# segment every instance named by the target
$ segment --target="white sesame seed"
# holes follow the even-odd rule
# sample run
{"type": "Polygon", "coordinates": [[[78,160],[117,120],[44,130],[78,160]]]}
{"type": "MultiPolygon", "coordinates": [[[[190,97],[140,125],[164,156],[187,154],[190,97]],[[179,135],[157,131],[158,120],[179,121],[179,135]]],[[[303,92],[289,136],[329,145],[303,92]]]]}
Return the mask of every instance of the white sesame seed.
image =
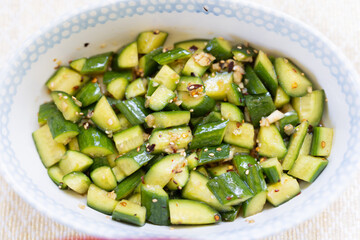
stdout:
{"type": "Polygon", "coordinates": [[[156,199],[152,199],[152,202],[156,203],[158,200],[156,199]]]}
{"type": "Polygon", "coordinates": [[[245,172],[246,175],[248,175],[250,171],[249,170],[248,168],[245,172]]]}
{"type": "Polygon", "coordinates": [[[210,156],[212,157],[216,155],[213,153],[209,153],[209,157],[210,156]]]}

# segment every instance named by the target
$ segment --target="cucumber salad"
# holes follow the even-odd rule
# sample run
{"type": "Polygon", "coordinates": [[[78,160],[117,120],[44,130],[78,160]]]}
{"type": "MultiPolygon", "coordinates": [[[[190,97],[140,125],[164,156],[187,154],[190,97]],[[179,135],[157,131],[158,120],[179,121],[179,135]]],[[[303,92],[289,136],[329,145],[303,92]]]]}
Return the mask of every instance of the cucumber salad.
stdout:
{"type": "Polygon", "coordinates": [[[245,218],[261,212],[267,202],[276,207],[300,194],[299,181],[313,183],[327,165],[332,145],[333,129],[324,127],[321,120],[326,101],[324,90],[314,89],[311,80],[287,58],[270,55],[245,43],[234,45],[222,37],[210,39],[195,39],[178,42],[171,47],[163,47],[169,33],[157,30],[141,32],[135,41],[124,46],[116,52],[108,52],[72,60],[68,66],[60,66],[46,83],[52,101],[44,103],[39,107],[38,120],[40,127],[32,136],[41,160],[51,179],[60,188],[86,195],[88,207],[111,216],[113,220],[125,222],[140,226],[148,222],[158,225],[186,225],[209,224],[225,221],[233,221],[240,216],[245,218]]]}

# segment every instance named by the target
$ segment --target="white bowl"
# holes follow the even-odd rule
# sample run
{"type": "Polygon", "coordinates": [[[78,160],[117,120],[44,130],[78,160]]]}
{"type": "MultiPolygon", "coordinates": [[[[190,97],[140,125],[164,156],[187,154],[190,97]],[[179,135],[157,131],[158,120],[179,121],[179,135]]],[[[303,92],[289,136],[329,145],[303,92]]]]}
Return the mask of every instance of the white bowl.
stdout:
{"type": "Polygon", "coordinates": [[[1,171],[6,179],[20,195],[34,207],[55,220],[83,232],[93,235],[112,238],[131,237],[170,237],[194,239],[242,239],[263,237],[278,232],[295,225],[308,218],[325,207],[346,185],[357,165],[360,146],[358,117],[360,117],[360,106],[358,78],[353,68],[336,47],[316,31],[286,15],[251,3],[235,1],[199,0],[187,1],[144,0],[140,1],[123,1],[86,10],[72,15],[43,30],[36,36],[26,43],[20,51],[15,54],[2,76],[0,95],[0,139],[1,171]],[[30,134],[38,128],[37,121],[37,112],[40,104],[49,99],[44,83],[53,72],[56,64],[53,59],[61,60],[64,64],[72,59],[118,49],[121,45],[134,40],[139,32],[151,29],[160,29],[171,33],[167,43],[192,38],[210,38],[214,36],[222,36],[235,42],[247,41],[269,52],[290,58],[306,72],[317,85],[325,89],[328,101],[324,118],[325,125],[336,128],[332,153],[327,167],[317,180],[303,191],[301,195],[276,208],[270,208],[252,217],[253,223],[249,223],[240,217],[234,222],[208,226],[196,227],[169,228],[147,224],[141,228],[135,227],[110,220],[104,215],[89,208],[80,209],[79,204],[86,204],[86,198],[67,191],[60,191],[49,178],[38,156],[30,134]],[[91,44],[87,47],[82,46],[87,42],[91,44]]]}

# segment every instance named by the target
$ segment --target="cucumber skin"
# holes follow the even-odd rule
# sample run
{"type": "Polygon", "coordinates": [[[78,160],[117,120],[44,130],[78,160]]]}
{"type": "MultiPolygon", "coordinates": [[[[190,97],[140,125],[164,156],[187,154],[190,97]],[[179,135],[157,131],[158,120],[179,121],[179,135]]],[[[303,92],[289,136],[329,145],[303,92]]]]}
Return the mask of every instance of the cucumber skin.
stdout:
{"type": "Polygon", "coordinates": [[[58,113],[53,115],[48,119],[47,120],[50,131],[54,140],[65,145],[74,137],[78,135],[79,134],[79,130],[78,125],[70,121],[65,120],[61,113],[58,110],[58,113]],[[70,139],[67,139],[59,142],[57,138],[66,133],[72,133],[70,139]]]}
{"type": "Polygon", "coordinates": [[[55,102],[48,102],[46,103],[42,103],[44,104],[40,105],[38,115],[38,122],[40,126],[41,126],[47,123],[47,119],[54,114],[55,114],[59,111],[54,103],[55,102]]]}
{"type": "Polygon", "coordinates": [[[83,88],[82,87],[78,93],[77,92],[76,99],[77,99],[82,103],[82,107],[85,107],[90,105],[93,103],[97,102],[102,96],[102,95],[99,84],[97,82],[93,83],[94,82],[88,82],[83,88]]]}
{"type": "Polygon", "coordinates": [[[202,165],[214,162],[217,162],[226,159],[230,157],[230,145],[228,144],[221,144],[221,145],[213,147],[206,147],[201,150],[199,154],[199,158],[198,163],[199,166],[202,165]]]}
{"type": "Polygon", "coordinates": [[[149,110],[145,108],[145,99],[142,97],[135,97],[135,98],[123,101],[116,102],[116,106],[122,114],[124,114],[130,123],[133,125],[143,124],[145,121],[145,117],[149,114],[149,110]]]}
{"type": "Polygon", "coordinates": [[[169,225],[170,214],[169,209],[169,196],[160,186],[158,190],[155,189],[151,190],[152,186],[148,187],[143,185],[141,187],[141,205],[145,207],[146,207],[147,214],[146,215],[146,219],[150,222],[157,225],[169,225]],[[160,195],[157,191],[161,191],[160,195]]]}
{"type": "Polygon", "coordinates": [[[139,170],[127,177],[117,185],[114,191],[116,195],[116,200],[120,200],[130,195],[137,186],[141,183],[141,179],[144,175],[144,172],[141,170],[139,170]]]}
{"type": "Polygon", "coordinates": [[[82,153],[86,148],[95,146],[97,147],[101,147],[106,149],[109,151],[109,155],[113,153],[115,153],[115,148],[111,139],[108,138],[105,134],[93,127],[89,127],[88,129],[84,129],[80,126],[80,134],[78,135],[78,139],[80,150],[82,153]]]}
{"type": "Polygon", "coordinates": [[[199,125],[196,129],[193,140],[190,145],[190,149],[194,149],[198,148],[215,146],[219,145],[222,141],[224,137],[226,128],[228,121],[222,121],[224,122],[219,122],[209,123],[201,125],[199,125]]]}
{"type": "Polygon", "coordinates": [[[247,89],[247,92],[250,94],[254,94],[254,95],[267,93],[268,92],[267,90],[261,81],[258,77],[253,69],[250,65],[246,65],[245,70],[245,74],[244,78],[249,80],[248,81],[248,83],[244,85],[247,89]]]}
{"type": "Polygon", "coordinates": [[[313,138],[311,148],[311,155],[316,156],[328,157],[330,154],[332,146],[333,134],[333,129],[329,128],[321,127],[315,127],[314,130],[313,138]]]}
{"type": "Polygon", "coordinates": [[[268,93],[264,93],[266,94],[250,95],[245,95],[245,99],[246,105],[249,111],[251,120],[253,124],[255,127],[259,127],[260,123],[258,122],[260,121],[262,117],[266,117],[276,110],[276,109],[270,94],[268,93]]]}

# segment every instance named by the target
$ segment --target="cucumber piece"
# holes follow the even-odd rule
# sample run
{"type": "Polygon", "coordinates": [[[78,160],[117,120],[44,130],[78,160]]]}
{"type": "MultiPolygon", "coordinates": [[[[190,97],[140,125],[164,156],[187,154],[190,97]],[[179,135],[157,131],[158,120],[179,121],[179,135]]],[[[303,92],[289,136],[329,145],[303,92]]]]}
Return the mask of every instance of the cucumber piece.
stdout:
{"type": "Polygon", "coordinates": [[[150,79],[148,84],[148,88],[147,91],[146,96],[150,96],[154,93],[157,88],[158,88],[159,84],[152,79],[150,79]]]}
{"type": "Polygon", "coordinates": [[[266,94],[250,95],[245,95],[245,100],[247,108],[249,112],[252,124],[256,127],[259,127],[261,118],[266,117],[276,110],[276,108],[269,93],[264,93],[266,94]]]}
{"type": "Polygon", "coordinates": [[[76,192],[80,194],[85,194],[88,190],[88,189],[91,184],[91,180],[83,173],[78,171],[74,171],[76,172],[73,172],[66,174],[63,178],[64,183],[71,189],[76,192]]]}
{"type": "Polygon", "coordinates": [[[33,139],[38,153],[43,164],[47,168],[52,166],[61,160],[62,156],[65,154],[66,150],[65,146],[53,140],[49,127],[46,123],[45,125],[40,128],[34,132],[32,134],[33,139]]]}
{"type": "Polygon", "coordinates": [[[117,70],[125,68],[130,68],[134,67],[138,65],[138,53],[137,42],[135,41],[121,48],[114,57],[113,62],[113,66],[112,64],[113,69],[117,70]]]}
{"type": "Polygon", "coordinates": [[[85,64],[85,63],[87,59],[84,57],[85,58],[81,58],[71,61],[69,65],[70,67],[78,72],[80,72],[85,64]]]}
{"type": "Polygon", "coordinates": [[[186,62],[182,70],[181,74],[187,76],[193,76],[202,77],[208,68],[210,67],[213,57],[208,55],[204,55],[205,53],[200,51],[199,53],[196,53],[189,58],[186,62]],[[205,60],[204,63],[199,64],[199,60],[203,58],[203,56],[205,60]]]}
{"type": "Polygon", "coordinates": [[[189,58],[181,58],[183,59],[178,59],[168,64],[168,66],[172,69],[178,74],[180,75],[188,59],[189,58]]]}
{"type": "MultiPolygon", "coordinates": [[[[162,66],[158,73],[157,73],[153,79],[153,81],[161,85],[161,84],[166,86],[169,90],[174,91],[180,78],[180,76],[172,69],[167,65],[163,65],[165,66],[162,66]]],[[[154,85],[154,84],[152,86],[156,87],[154,85]]]]}
{"type": "Polygon", "coordinates": [[[240,109],[236,106],[235,105],[230,103],[222,102],[221,105],[221,115],[224,119],[237,122],[241,122],[244,120],[244,116],[240,109]]]}
{"type": "Polygon", "coordinates": [[[178,128],[173,128],[161,130],[154,130],[149,139],[149,147],[147,148],[153,149],[153,153],[159,153],[163,152],[168,153],[174,153],[178,151],[176,150],[183,149],[187,149],[189,144],[193,139],[190,127],[176,127],[178,128]]]}
{"type": "Polygon", "coordinates": [[[279,182],[283,171],[280,163],[276,157],[274,158],[270,158],[260,163],[262,169],[264,174],[265,174],[267,182],[270,183],[274,183],[279,182]]]}
{"type": "Polygon", "coordinates": [[[57,112],[54,112],[53,115],[47,121],[51,134],[54,140],[59,143],[66,145],[70,142],[72,138],[76,137],[79,133],[79,131],[78,127],[75,123],[65,120],[62,114],[57,110],[57,112]]]}
{"type": "Polygon", "coordinates": [[[308,121],[304,121],[294,130],[296,131],[292,134],[290,142],[287,153],[284,158],[282,164],[283,169],[286,170],[290,170],[292,167],[299,154],[300,149],[303,143],[308,129],[309,123],[308,121]]]}
{"type": "Polygon", "coordinates": [[[118,117],[120,124],[120,129],[118,130],[124,130],[129,128],[132,127],[131,123],[128,121],[124,114],[121,113],[116,116],[118,117]]]}
{"type": "Polygon", "coordinates": [[[90,184],[87,195],[87,205],[91,208],[98,211],[108,215],[111,215],[116,206],[118,202],[118,201],[115,200],[115,194],[112,194],[98,187],[94,184],[90,184]]]}
{"type": "Polygon", "coordinates": [[[305,76],[303,72],[288,60],[284,58],[276,58],[275,63],[275,69],[278,76],[280,86],[282,87],[286,94],[292,97],[300,97],[305,96],[308,92],[308,88],[312,87],[311,81],[305,76]]]}
{"type": "Polygon", "coordinates": [[[223,120],[221,114],[218,112],[213,111],[209,113],[206,117],[202,118],[202,119],[198,124],[194,124],[195,126],[209,123],[218,122],[222,121],[223,120]]]}
{"type": "Polygon", "coordinates": [[[124,155],[121,156],[116,159],[116,166],[117,166],[124,172],[127,177],[139,169],[153,158],[154,156],[147,153],[146,148],[143,144],[141,147],[136,149],[132,150],[124,155]]]}
{"type": "Polygon", "coordinates": [[[169,197],[167,193],[160,186],[156,186],[141,184],[141,205],[146,208],[146,217],[147,221],[157,225],[169,225],[170,214],[169,213],[169,197]]]}
{"type": "Polygon", "coordinates": [[[106,86],[107,91],[117,100],[120,100],[124,98],[126,89],[130,80],[132,80],[132,73],[129,71],[126,71],[122,72],[107,72],[104,74],[103,81],[106,86]]]}
{"type": "Polygon", "coordinates": [[[172,111],[170,112],[156,112],[148,115],[145,119],[145,121],[149,127],[156,128],[165,128],[183,125],[186,124],[187,126],[190,120],[190,112],[186,111],[172,111]]]}
{"type": "Polygon", "coordinates": [[[207,95],[215,100],[219,100],[224,101],[224,99],[227,99],[227,95],[231,84],[233,81],[233,75],[234,74],[225,72],[226,73],[218,73],[213,76],[210,75],[204,82],[207,95]]]}
{"type": "Polygon", "coordinates": [[[146,79],[139,78],[130,83],[127,87],[125,91],[125,93],[126,99],[130,99],[139,96],[143,96],[146,94],[147,90],[148,80],[146,79]]]}
{"type": "Polygon", "coordinates": [[[58,91],[54,91],[50,94],[55,104],[59,110],[63,115],[65,119],[70,121],[75,122],[79,121],[81,117],[80,113],[81,111],[80,107],[76,104],[72,96],[68,94],[65,92],[58,91]]]}
{"type": "Polygon", "coordinates": [[[325,168],[327,166],[328,162],[325,158],[309,156],[307,155],[302,155],[296,160],[293,166],[288,173],[288,174],[292,176],[311,183],[315,181],[315,180],[325,168]]]}
{"type": "Polygon", "coordinates": [[[222,141],[224,137],[226,128],[228,124],[229,121],[225,121],[221,122],[213,122],[197,126],[196,130],[195,131],[193,140],[190,145],[190,149],[202,148],[205,147],[218,146],[222,141]]]}
{"type": "Polygon", "coordinates": [[[221,215],[211,207],[203,203],[191,200],[177,199],[169,200],[170,220],[171,224],[186,224],[190,225],[205,224],[210,224],[222,221],[221,220],[221,215]]]}
{"type": "Polygon", "coordinates": [[[190,96],[192,95],[187,92],[178,92],[178,97],[181,102],[182,100],[181,106],[183,109],[188,110],[191,112],[192,117],[196,117],[203,116],[214,108],[215,104],[215,100],[206,95],[199,95],[196,97],[190,96]]]}
{"type": "Polygon", "coordinates": [[[151,96],[149,100],[149,108],[155,111],[159,111],[163,109],[170,101],[171,100],[175,98],[176,94],[172,91],[168,89],[165,85],[160,85],[154,92],[151,96]]]}
{"type": "Polygon", "coordinates": [[[268,185],[267,199],[272,205],[276,207],[284,203],[294,197],[298,195],[301,191],[300,187],[296,179],[293,178],[284,173],[285,174],[282,174],[280,182],[275,183],[271,184],[268,185]]]}
{"type": "Polygon", "coordinates": [[[116,195],[116,200],[124,199],[125,198],[129,196],[136,188],[141,182],[142,177],[144,176],[144,172],[142,170],[138,170],[126,178],[118,184],[114,190],[114,191],[116,195]]]}
{"type": "Polygon", "coordinates": [[[304,139],[304,141],[300,149],[298,157],[300,157],[302,155],[309,155],[310,153],[312,143],[313,135],[311,133],[307,133],[304,139]]]}
{"type": "Polygon", "coordinates": [[[206,168],[203,166],[201,166],[195,170],[204,176],[208,178],[210,178],[210,177],[209,173],[208,173],[206,168]]]}
{"type": "Polygon", "coordinates": [[[281,136],[278,130],[274,124],[271,124],[271,125],[267,127],[265,126],[261,126],[257,137],[258,143],[258,152],[260,156],[272,157],[276,157],[280,159],[281,159],[286,155],[287,151],[287,149],[281,136]]]}
{"type": "Polygon", "coordinates": [[[147,54],[156,49],[162,46],[165,42],[168,36],[168,33],[160,31],[144,31],[139,34],[137,38],[137,45],[138,53],[141,54],[147,54]]]}
{"type": "Polygon", "coordinates": [[[123,101],[116,103],[116,106],[132,125],[134,125],[143,124],[145,121],[145,117],[149,114],[149,110],[145,108],[145,99],[142,97],[135,97],[135,98],[123,101]]]}
{"type": "Polygon", "coordinates": [[[275,96],[278,84],[278,82],[275,70],[273,65],[267,56],[264,52],[260,50],[255,62],[254,66],[254,70],[261,80],[267,89],[268,89],[272,96],[275,96]]]}
{"type": "Polygon", "coordinates": [[[185,91],[192,92],[192,90],[197,89],[203,87],[203,83],[201,79],[202,78],[190,76],[181,76],[178,84],[176,90],[179,91],[185,91]]]}
{"type": "Polygon", "coordinates": [[[296,112],[298,113],[300,121],[307,120],[308,120],[310,125],[315,126],[316,126],[320,123],[323,113],[324,110],[325,94],[324,90],[316,90],[309,93],[302,97],[297,97],[292,99],[292,105],[296,112]]]}
{"type": "Polygon", "coordinates": [[[204,175],[203,174],[196,171],[192,171],[191,170],[190,175],[188,182],[182,190],[182,197],[187,199],[200,201],[205,203],[209,205],[219,211],[229,211],[233,209],[229,206],[225,206],[220,203],[214,195],[209,189],[207,185],[209,179],[204,175]]]}
{"type": "Polygon", "coordinates": [[[115,149],[112,141],[105,134],[93,127],[90,127],[87,129],[80,128],[80,134],[78,135],[78,139],[80,150],[81,152],[91,156],[94,157],[100,157],[109,155],[115,153],[115,149]]]}
{"type": "Polygon", "coordinates": [[[251,149],[253,148],[255,143],[254,138],[255,133],[254,126],[251,124],[247,123],[243,123],[231,121],[228,124],[224,137],[224,142],[235,145],[242,148],[251,149]]]}
{"type": "Polygon", "coordinates": [[[88,81],[90,79],[87,77],[81,76],[79,73],[69,68],[65,67],[60,67],[49,79],[46,83],[46,86],[52,91],[60,91],[65,92],[71,95],[72,95],[88,81]]]}
{"type": "Polygon", "coordinates": [[[60,168],[64,174],[65,175],[71,172],[77,171],[81,171],[82,172],[86,170],[93,164],[93,160],[91,158],[84,154],[80,152],[76,151],[68,150],[59,163],[60,168]]]}
{"type": "Polygon", "coordinates": [[[237,206],[234,206],[232,210],[224,212],[219,213],[221,214],[222,221],[229,222],[233,222],[237,217],[239,213],[241,208],[241,204],[237,206]]]}
{"type": "Polygon", "coordinates": [[[209,41],[206,46],[204,50],[207,52],[212,54],[218,60],[225,60],[233,57],[232,51],[232,47],[229,41],[226,40],[220,37],[216,38],[214,38],[209,41]]]}
{"type": "Polygon", "coordinates": [[[207,185],[211,191],[219,201],[221,204],[228,205],[237,205],[245,201],[250,198],[254,195],[250,188],[248,186],[240,177],[237,173],[231,171],[226,173],[212,179],[208,181],[207,185]]]}
{"type": "Polygon", "coordinates": [[[157,62],[153,60],[153,57],[161,53],[162,53],[163,48],[161,47],[157,48],[143,56],[139,59],[139,71],[142,71],[144,77],[147,77],[151,75],[157,71],[158,70],[158,66],[157,62]]]}
{"type": "Polygon", "coordinates": [[[59,168],[58,164],[52,166],[47,169],[47,172],[51,180],[57,185],[59,189],[65,189],[67,188],[67,184],[63,181],[64,174],[60,168],[59,168]]]}
{"type": "Polygon", "coordinates": [[[93,56],[87,59],[86,60],[80,72],[82,74],[97,74],[104,73],[107,69],[111,60],[113,53],[114,52],[106,52],[108,53],[104,53],[93,56]]]}
{"type": "Polygon", "coordinates": [[[187,40],[174,43],[174,48],[184,48],[182,49],[188,50],[194,53],[201,52],[206,46],[209,40],[207,39],[194,39],[190,40],[187,40]]]}
{"type": "Polygon", "coordinates": [[[114,189],[117,185],[117,180],[110,166],[100,166],[91,171],[90,176],[94,184],[95,184],[99,187],[107,191],[110,191],[114,189]]]}
{"type": "Polygon", "coordinates": [[[119,154],[127,153],[131,150],[135,149],[143,144],[144,142],[143,136],[144,132],[141,126],[137,125],[130,128],[117,133],[113,136],[114,141],[119,154]]]}
{"type": "Polygon", "coordinates": [[[189,170],[194,170],[198,165],[198,160],[199,160],[198,156],[196,152],[194,152],[192,153],[186,157],[187,165],[189,170]]]}
{"type": "Polygon", "coordinates": [[[163,65],[165,65],[175,61],[176,60],[177,60],[190,57],[191,53],[188,51],[184,49],[180,48],[176,48],[165,52],[163,52],[153,57],[153,61],[154,59],[158,64],[163,65]]]}
{"type": "Polygon", "coordinates": [[[233,57],[236,61],[245,62],[251,62],[253,61],[252,56],[253,58],[256,54],[256,53],[253,48],[249,46],[244,46],[246,45],[242,44],[238,46],[237,47],[232,49],[232,54],[235,56],[233,57]]]}
{"type": "Polygon", "coordinates": [[[122,171],[122,169],[117,166],[113,166],[115,167],[112,167],[112,170],[118,183],[125,179],[126,178],[126,174],[122,171]]]}
{"type": "Polygon", "coordinates": [[[112,108],[108,102],[105,96],[103,96],[97,103],[94,109],[91,119],[98,127],[106,132],[115,132],[121,129],[120,121],[112,108]]]}
{"type": "Polygon", "coordinates": [[[258,77],[253,69],[250,65],[246,65],[245,70],[245,77],[244,75],[245,81],[245,86],[249,94],[257,95],[258,94],[264,94],[268,92],[268,91],[262,82],[258,77]]]}
{"type": "Polygon", "coordinates": [[[215,167],[208,168],[209,175],[212,177],[216,177],[221,175],[229,171],[234,171],[234,168],[232,164],[227,163],[223,163],[215,167]]]}
{"type": "Polygon", "coordinates": [[[232,145],[231,144],[230,152],[230,156],[234,156],[240,154],[248,154],[250,153],[250,149],[248,149],[232,145]]]}
{"type": "Polygon", "coordinates": [[[316,156],[321,156],[326,157],[330,155],[332,145],[333,135],[333,130],[332,128],[320,127],[315,127],[314,130],[313,139],[311,149],[311,155],[316,156]]]}
{"type": "Polygon", "coordinates": [[[58,112],[58,110],[54,102],[46,102],[48,103],[41,104],[39,108],[38,117],[38,122],[40,126],[42,126],[47,123],[47,120],[52,116],[58,112]]]}
{"type": "Polygon", "coordinates": [[[250,199],[246,200],[242,205],[243,213],[243,215],[245,218],[256,214],[261,212],[263,209],[266,202],[267,192],[265,191],[264,191],[257,193],[255,196],[250,199]]]}
{"type": "Polygon", "coordinates": [[[77,99],[82,103],[82,107],[85,107],[90,105],[98,101],[102,96],[101,90],[99,85],[97,82],[93,83],[94,82],[90,82],[80,89],[80,90],[76,95],[76,99],[77,99]]]}
{"type": "Polygon", "coordinates": [[[230,145],[228,144],[221,144],[221,145],[213,147],[208,147],[202,148],[199,154],[199,158],[198,163],[199,166],[202,165],[206,164],[220,161],[226,159],[230,158],[230,145]]]}
{"type": "Polygon", "coordinates": [[[298,115],[296,112],[297,111],[288,111],[290,112],[286,112],[284,117],[283,118],[279,120],[279,130],[282,137],[286,137],[287,135],[284,130],[285,130],[285,126],[291,126],[288,124],[290,124],[294,127],[300,123],[298,115]]]}
{"type": "Polygon", "coordinates": [[[139,193],[133,193],[128,199],[129,201],[141,206],[141,194],[139,193]]]}
{"type": "Polygon", "coordinates": [[[227,94],[227,98],[228,102],[233,104],[237,106],[245,106],[245,100],[243,94],[242,94],[240,89],[238,85],[233,82],[232,82],[229,87],[227,94]]]}
{"type": "Polygon", "coordinates": [[[158,186],[164,187],[170,180],[170,179],[174,177],[176,170],[177,169],[181,168],[184,164],[185,158],[179,154],[170,154],[161,159],[161,160],[153,165],[146,174],[144,179],[144,183],[148,185],[160,185],[158,186]]]}
{"type": "Polygon", "coordinates": [[[290,102],[290,96],[286,94],[284,90],[283,90],[281,86],[278,86],[277,90],[276,91],[275,99],[274,100],[274,104],[276,108],[280,108],[286,104],[290,102]]]}
{"type": "Polygon", "coordinates": [[[254,194],[260,193],[261,192],[266,191],[267,187],[266,184],[261,167],[254,158],[248,155],[238,155],[233,158],[233,162],[242,180],[245,181],[254,194]]]}
{"type": "Polygon", "coordinates": [[[183,166],[179,169],[178,169],[173,178],[172,177],[167,185],[167,188],[170,190],[181,190],[186,184],[189,178],[189,171],[187,165],[186,165],[184,166],[183,166]]]}
{"type": "Polygon", "coordinates": [[[124,199],[117,203],[112,213],[112,219],[118,221],[124,222],[132,224],[139,226],[143,226],[145,224],[146,216],[146,208],[139,205],[130,201],[124,199]]]}

